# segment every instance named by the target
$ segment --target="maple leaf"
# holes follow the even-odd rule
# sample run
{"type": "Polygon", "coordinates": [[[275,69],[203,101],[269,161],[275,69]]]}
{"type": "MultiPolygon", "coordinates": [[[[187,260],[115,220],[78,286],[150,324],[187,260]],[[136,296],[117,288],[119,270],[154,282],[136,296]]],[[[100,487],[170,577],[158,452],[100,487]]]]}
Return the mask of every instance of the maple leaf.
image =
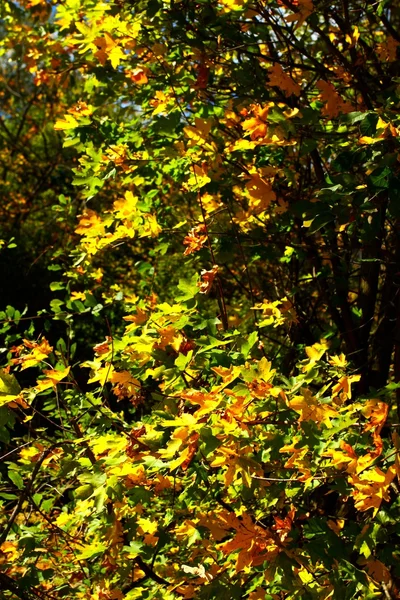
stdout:
{"type": "Polygon", "coordinates": [[[375,399],[370,399],[365,402],[361,409],[363,414],[370,421],[365,425],[364,430],[367,431],[374,429],[379,433],[386,421],[389,409],[388,404],[382,401],[375,399]]]}
{"type": "Polygon", "coordinates": [[[309,361],[306,365],[302,367],[302,372],[307,372],[311,370],[314,366],[321,358],[327,350],[329,346],[328,342],[326,340],[322,340],[320,343],[316,343],[312,346],[306,347],[305,350],[308,357],[309,361]]]}
{"type": "Polygon", "coordinates": [[[152,116],[156,116],[157,114],[161,114],[166,112],[169,104],[171,101],[171,97],[167,94],[160,90],[157,90],[153,99],[149,101],[150,106],[154,108],[152,116]]]}
{"type": "Polygon", "coordinates": [[[113,339],[109,336],[108,336],[105,341],[97,344],[93,347],[93,349],[96,354],[100,356],[100,355],[105,354],[111,350],[112,340],[113,339]]]}
{"type": "Polygon", "coordinates": [[[105,228],[103,220],[99,216],[96,212],[90,209],[86,209],[81,216],[79,221],[78,226],[75,230],[76,233],[87,236],[87,238],[101,236],[105,234],[105,228]]]}
{"type": "Polygon", "coordinates": [[[231,144],[227,144],[227,149],[229,152],[233,152],[237,150],[242,151],[253,149],[258,145],[255,141],[251,141],[246,139],[240,139],[231,144]]]}
{"type": "Polygon", "coordinates": [[[74,129],[80,125],[73,115],[69,114],[66,114],[64,118],[62,119],[57,120],[54,126],[55,131],[56,130],[65,130],[74,129]]]}
{"type": "Polygon", "coordinates": [[[135,314],[122,317],[124,320],[132,323],[126,327],[125,332],[128,333],[136,329],[141,325],[145,323],[149,317],[148,313],[144,310],[138,307],[135,314]]]}
{"type": "Polygon", "coordinates": [[[167,460],[172,459],[176,452],[178,452],[177,458],[169,462],[168,466],[171,471],[184,464],[187,467],[192,459],[197,448],[197,438],[195,434],[203,426],[194,415],[187,413],[183,413],[180,417],[170,420],[165,420],[160,424],[165,427],[176,427],[166,448],[162,449],[158,451],[159,455],[167,460]],[[183,450],[180,449],[184,446],[183,450]]]}
{"type": "Polygon", "coordinates": [[[37,382],[36,388],[39,392],[43,391],[52,387],[55,389],[59,382],[67,377],[70,371],[70,365],[64,369],[60,370],[45,370],[44,373],[47,377],[45,379],[39,380],[37,382]]]}
{"type": "Polygon", "coordinates": [[[92,370],[92,375],[88,381],[90,383],[99,382],[102,387],[107,382],[115,369],[111,363],[106,363],[103,367],[101,361],[94,361],[90,363],[83,363],[82,366],[90,367],[92,370]]]}
{"type": "MultiPolygon", "coordinates": [[[[0,546],[0,553],[7,555],[7,561],[11,562],[11,563],[17,560],[20,554],[20,551],[18,550],[18,546],[17,542],[13,541],[4,541],[0,546]]],[[[1,558],[0,562],[2,562],[1,558]]]]}
{"type": "Polygon", "coordinates": [[[338,519],[334,520],[332,519],[328,519],[327,522],[328,527],[338,536],[340,536],[340,533],[344,526],[345,522],[343,519],[338,519]]]}
{"type": "MultiPolygon", "coordinates": [[[[218,548],[225,554],[229,554],[233,552],[239,551],[236,562],[235,569],[237,573],[241,571],[250,565],[255,566],[261,565],[265,561],[276,557],[280,550],[271,533],[266,529],[262,528],[254,523],[250,515],[246,513],[242,514],[239,519],[235,514],[220,513],[218,516],[219,523],[228,531],[233,528],[236,531],[234,537],[229,541],[219,544],[218,548]]],[[[208,527],[207,522],[204,526],[208,527]]]]}
{"type": "Polygon", "coordinates": [[[240,367],[232,365],[230,368],[220,367],[212,367],[213,371],[222,378],[223,383],[216,388],[214,388],[214,391],[217,392],[222,390],[226,387],[232,382],[239,376],[241,371],[240,367]]]}
{"type": "MultiPolygon", "coordinates": [[[[293,9],[297,9],[295,13],[291,15],[285,16],[285,21],[288,23],[293,22],[297,22],[296,27],[300,27],[314,10],[313,1],[311,0],[293,0],[287,4],[291,4],[293,9]]],[[[277,0],[280,2],[281,4],[281,0],[277,0]]]]}
{"type": "Polygon", "coordinates": [[[83,292],[73,291],[70,296],[72,301],[78,300],[83,301],[85,301],[86,297],[86,293],[83,292]]]}
{"type": "Polygon", "coordinates": [[[21,364],[21,370],[37,365],[50,355],[53,350],[53,347],[51,347],[46,339],[42,337],[42,339],[39,343],[28,341],[30,340],[24,340],[24,346],[32,351],[29,354],[21,356],[12,360],[13,364],[21,364]]]}
{"type": "Polygon", "coordinates": [[[229,487],[236,479],[237,474],[241,478],[243,485],[250,488],[252,484],[252,475],[262,476],[263,472],[261,466],[257,462],[250,458],[246,457],[245,452],[246,452],[245,448],[234,448],[220,447],[216,452],[216,456],[210,464],[211,467],[227,467],[227,469],[224,473],[224,483],[226,487],[229,487]]]}
{"type": "Polygon", "coordinates": [[[361,377],[360,375],[352,375],[350,376],[344,376],[340,378],[338,383],[332,388],[332,395],[340,395],[340,402],[342,403],[346,401],[347,399],[351,399],[352,395],[351,390],[351,385],[352,383],[360,381],[361,377]]]}
{"type": "Polygon", "coordinates": [[[191,450],[190,446],[186,446],[178,455],[175,459],[171,460],[168,465],[170,470],[171,471],[172,471],[181,466],[184,464],[189,464],[191,459],[191,450]]]}
{"type": "Polygon", "coordinates": [[[165,350],[167,346],[171,346],[177,353],[184,339],[182,334],[172,325],[167,325],[169,326],[159,328],[158,331],[159,336],[159,340],[154,347],[160,349],[165,350]]]}
{"type": "Polygon", "coordinates": [[[196,117],[194,121],[196,125],[192,126],[188,126],[184,127],[184,131],[185,135],[189,138],[191,145],[197,145],[205,142],[210,132],[211,128],[211,121],[203,119],[196,117]]]}
{"type": "Polygon", "coordinates": [[[252,308],[255,310],[262,310],[262,319],[258,324],[259,327],[263,327],[271,325],[277,327],[285,323],[297,322],[297,317],[295,309],[292,302],[285,297],[284,298],[272,302],[266,299],[264,299],[262,303],[255,304],[252,308]]]}
{"type": "Polygon", "coordinates": [[[153,520],[147,519],[149,518],[140,517],[137,519],[138,531],[140,535],[142,535],[147,534],[145,533],[154,535],[156,532],[158,528],[158,523],[153,520]]]}
{"type": "Polygon", "coordinates": [[[38,442],[28,448],[23,448],[20,452],[20,459],[22,463],[28,464],[32,462],[35,463],[41,459],[43,459],[43,453],[46,452],[44,460],[41,460],[41,464],[44,468],[47,467],[51,467],[55,468],[57,464],[52,464],[58,462],[60,458],[64,453],[63,448],[55,448],[49,451],[41,444],[38,442]]]}
{"type": "Polygon", "coordinates": [[[181,398],[186,400],[193,404],[197,404],[201,407],[195,412],[193,416],[198,419],[203,416],[211,413],[222,402],[222,397],[215,392],[206,393],[196,390],[190,390],[181,394],[181,398]]]}
{"type": "Polygon", "coordinates": [[[328,362],[333,366],[335,366],[341,368],[345,368],[347,365],[347,360],[344,354],[342,352],[339,356],[335,355],[330,358],[328,362]]]}
{"type": "Polygon", "coordinates": [[[277,87],[282,90],[287,97],[292,95],[299,96],[301,92],[300,86],[288,75],[283,71],[282,67],[279,63],[275,63],[268,71],[269,79],[269,85],[277,87]]]}
{"type": "Polygon", "coordinates": [[[292,455],[284,465],[285,468],[295,468],[305,475],[309,475],[309,462],[306,458],[309,451],[308,446],[297,447],[297,445],[300,441],[300,438],[295,437],[292,443],[282,446],[279,451],[281,453],[292,453],[292,455]]]}
{"type": "Polygon", "coordinates": [[[196,164],[192,166],[192,174],[189,178],[183,185],[185,189],[192,191],[198,190],[204,186],[212,180],[208,175],[208,168],[206,162],[201,165],[196,165],[196,164]]]}
{"type": "Polygon", "coordinates": [[[283,543],[287,539],[290,532],[292,528],[293,524],[294,517],[296,512],[295,507],[292,506],[286,517],[282,518],[274,515],[275,524],[272,526],[272,530],[276,531],[279,537],[280,542],[283,543]]]}
{"type": "Polygon", "coordinates": [[[165,490],[166,490],[170,489],[174,487],[173,483],[173,479],[171,477],[167,476],[166,477],[160,474],[157,474],[154,480],[151,480],[147,483],[154,486],[153,489],[155,494],[159,494],[165,490]]]}
{"type": "Polygon", "coordinates": [[[137,208],[138,198],[132,194],[131,190],[126,191],[123,199],[116,200],[113,204],[113,211],[116,217],[120,219],[132,219],[137,212],[137,208]]]}
{"type": "Polygon", "coordinates": [[[320,403],[312,394],[310,390],[306,389],[302,389],[302,395],[296,396],[289,402],[290,408],[300,413],[299,422],[311,420],[317,423],[324,423],[327,428],[331,428],[332,426],[330,419],[338,417],[338,412],[327,404],[320,403]]]}
{"type": "Polygon", "coordinates": [[[249,209],[249,214],[254,214],[256,215],[264,211],[269,207],[270,203],[276,199],[276,195],[272,188],[271,184],[260,176],[260,174],[256,173],[251,176],[251,178],[246,182],[245,186],[250,198],[249,209]]]}
{"type": "Polygon", "coordinates": [[[251,105],[251,111],[253,116],[246,120],[242,123],[242,127],[246,133],[250,135],[251,140],[255,141],[261,138],[265,138],[267,134],[268,128],[267,119],[270,106],[268,103],[266,106],[262,107],[259,105],[251,105]]]}
{"type": "Polygon", "coordinates": [[[202,247],[206,244],[207,240],[207,230],[205,226],[201,224],[191,229],[183,241],[183,244],[187,246],[187,247],[184,253],[184,256],[194,253],[202,249],[202,247]]]}
{"type": "Polygon", "coordinates": [[[9,373],[4,369],[0,369],[0,406],[1,406],[9,402],[16,402],[18,403],[24,400],[20,394],[21,389],[17,380],[15,376],[9,373]]]}
{"type": "Polygon", "coordinates": [[[378,55],[380,60],[386,62],[392,62],[396,60],[397,56],[397,47],[400,45],[398,41],[389,35],[383,43],[377,44],[376,49],[378,55]]]}
{"type": "Polygon", "coordinates": [[[95,53],[95,55],[103,66],[108,58],[112,65],[115,70],[119,65],[121,61],[127,58],[123,51],[114,40],[109,33],[105,32],[103,36],[96,38],[93,43],[97,50],[95,53]]]}
{"type": "Polygon", "coordinates": [[[362,558],[359,563],[367,568],[368,573],[380,586],[382,582],[389,585],[392,581],[392,577],[390,571],[380,560],[373,558],[366,559],[362,558]]]}
{"type": "Polygon", "coordinates": [[[344,114],[352,111],[353,109],[351,105],[340,96],[333,84],[330,83],[323,80],[319,80],[316,85],[320,92],[320,98],[325,104],[321,111],[322,114],[331,118],[336,118],[340,113],[344,114]]]}
{"type": "Polygon", "coordinates": [[[68,114],[70,114],[74,116],[75,117],[83,117],[92,115],[94,111],[95,110],[93,106],[89,105],[86,102],[80,101],[69,109],[68,110],[68,114]]]}
{"type": "Polygon", "coordinates": [[[270,391],[273,386],[271,383],[267,383],[263,381],[254,381],[247,384],[249,390],[252,396],[258,398],[262,399],[268,396],[270,391]]]}
{"type": "Polygon", "coordinates": [[[129,371],[123,371],[117,372],[113,370],[108,379],[113,385],[113,392],[117,397],[119,401],[125,398],[134,399],[134,405],[138,399],[138,392],[140,391],[141,387],[140,383],[137,379],[133,377],[129,371]]]}
{"type": "Polygon", "coordinates": [[[218,3],[221,4],[223,8],[223,12],[236,11],[241,10],[246,0],[218,0],[218,3]]]}
{"type": "Polygon", "coordinates": [[[218,265],[214,265],[211,270],[207,271],[208,270],[201,270],[201,279],[202,281],[197,284],[200,288],[200,293],[205,294],[210,292],[215,278],[217,274],[219,269],[218,265]]]}
{"type": "MultiPolygon", "coordinates": [[[[130,80],[136,84],[137,85],[143,85],[147,83],[148,81],[148,77],[145,69],[140,67],[137,67],[137,68],[130,72],[126,73],[130,80]]],[[[153,115],[159,113],[157,112],[153,112],[153,115]]]]}
{"type": "MultiPolygon", "coordinates": [[[[198,433],[194,433],[190,436],[187,447],[188,451],[185,457],[185,460],[180,464],[182,471],[186,471],[193,459],[198,449],[198,441],[200,437],[198,433]]],[[[170,466],[171,469],[171,463],[170,466]]]]}
{"type": "Polygon", "coordinates": [[[111,525],[107,529],[104,536],[106,541],[107,541],[112,553],[119,553],[124,540],[123,531],[123,527],[121,521],[118,519],[114,519],[111,525]]]}
{"type": "Polygon", "coordinates": [[[194,538],[198,535],[198,531],[196,525],[196,520],[191,520],[187,519],[178,526],[175,527],[174,531],[176,538],[180,541],[184,541],[189,539],[194,538]]]}
{"type": "Polygon", "coordinates": [[[265,600],[266,594],[266,589],[260,586],[250,593],[248,597],[249,600],[265,600]]]}
{"type": "Polygon", "coordinates": [[[376,467],[365,472],[360,476],[354,475],[349,478],[349,482],[356,488],[351,492],[354,499],[356,508],[360,511],[366,511],[373,508],[373,516],[375,516],[381,505],[382,501],[389,501],[389,487],[396,474],[396,468],[392,465],[385,474],[380,468],[376,467]]]}

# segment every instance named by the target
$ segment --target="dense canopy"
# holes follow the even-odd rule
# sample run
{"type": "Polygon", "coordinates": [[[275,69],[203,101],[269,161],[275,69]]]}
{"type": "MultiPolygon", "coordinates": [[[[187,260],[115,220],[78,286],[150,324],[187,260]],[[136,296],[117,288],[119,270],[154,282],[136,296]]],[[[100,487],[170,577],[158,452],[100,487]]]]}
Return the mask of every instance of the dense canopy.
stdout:
{"type": "Polygon", "coordinates": [[[0,334],[0,590],[6,600],[120,600],[147,599],[270,600],[387,599],[400,597],[400,117],[400,4],[395,0],[13,0],[0,4],[0,334]]]}

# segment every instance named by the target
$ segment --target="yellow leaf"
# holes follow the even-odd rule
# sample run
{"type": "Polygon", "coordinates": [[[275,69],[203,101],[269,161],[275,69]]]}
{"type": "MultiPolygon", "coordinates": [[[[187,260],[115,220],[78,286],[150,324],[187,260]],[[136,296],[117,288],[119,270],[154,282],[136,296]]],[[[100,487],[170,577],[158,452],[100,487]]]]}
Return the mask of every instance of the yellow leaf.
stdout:
{"type": "Polygon", "coordinates": [[[12,401],[15,401],[19,396],[21,389],[15,376],[6,372],[4,369],[0,369],[0,406],[12,401]]]}
{"type": "Polygon", "coordinates": [[[382,138],[378,137],[377,138],[373,138],[368,136],[363,136],[358,139],[358,143],[361,145],[369,145],[377,143],[382,141],[382,138]]]}
{"type": "Polygon", "coordinates": [[[12,360],[13,364],[21,364],[21,370],[37,365],[50,355],[53,349],[44,337],[39,343],[33,342],[28,341],[30,340],[24,340],[24,346],[32,350],[29,354],[21,356],[12,360]]]}
{"type": "Polygon", "coordinates": [[[235,142],[234,143],[227,146],[227,151],[232,152],[238,150],[244,151],[252,149],[254,149],[257,145],[255,141],[251,141],[246,139],[240,139],[235,142]]]}
{"type": "Polygon", "coordinates": [[[190,449],[188,445],[183,451],[176,459],[169,462],[169,468],[171,471],[182,465],[188,458],[189,457],[190,449]]]}
{"type": "Polygon", "coordinates": [[[221,402],[222,398],[215,393],[205,393],[200,391],[194,390],[189,390],[188,392],[181,394],[182,398],[189,401],[191,403],[200,405],[200,408],[195,412],[194,417],[198,419],[203,416],[211,413],[221,402]]]}
{"type": "Polygon", "coordinates": [[[337,411],[327,404],[322,404],[314,397],[313,397],[309,389],[303,389],[302,394],[293,398],[289,403],[290,408],[300,413],[299,422],[304,421],[311,420],[317,423],[324,423],[330,429],[332,426],[330,419],[338,416],[337,411]]]}
{"type": "MultiPolygon", "coordinates": [[[[89,366],[92,366],[94,371],[92,377],[88,381],[88,383],[93,383],[98,381],[102,387],[107,381],[109,381],[114,371],[114,367],[109,363],[102,367],[100,362],[95,361],[89,366]]],[[[81,365],[84,366],[86,365],[81,365]]]]}
{"type": "Polygon", "coordinates": [[[261,138],[265,138],[267,134],[268,128],[267,120],[270,104],[268,104],[263,107],[257,104],[251,106],[251,111],[253,116],[247,119],[242,123],[242,127],[246,133],[250,134],[251,140],[255,141],[261,138]]]}
{"type": "Polygon", "coordinates": [[[194,126],[188,126],[184,127],[184,132],[186,136],[190,139],[192,144],[199,144],[207,139],[211,129],[211,121],[207,120],[196,117],[194,126]]]}
{"type": "Polygon", "coordinates": [[[219,5],[220,3],[223,7],[223,12],[236,11],[241,10],[246,0],[219,0],[219,5]]]}
{"type": "Polygon", "coordinates": [[[389,487],[396,474],[396,468],[392,465],[385,474],[380,468],[376,467],[361,474],[361,476],[355,475],[349,478],[349,482],[356,488],[352,492],[355,502],[355,507],[360,511],[366,511],[373,507],[373,517],[377,513],[383,500],[389,501],[389,487]]]}
{"type": "Polygon", "coordinates": [[[143,517],[141,517],[137,519],[138,529],[138,531],[140,535],[149,534],[154,535],[156,532],[158,528],[158,524],[155,520],[151,520],[143,517]]]}
{"type": "Polygon", "coordinates": [[[207,174],[207,167],[204,165],[200,166],[195,164],[192,168],[193,173],[185,183],[183,184],[185,188],[191,191],[195,191],[203,187],[212,180],[207,174]]]}
{"type": "Polygon", "coordinates": [[[319,343],[317,343],[312,346],[306,347],[306,354],[310,360],[306,365],[302,367],[302,372],[307,372],[313,368],[316,363],[320,360],[323,355],[327,350],[329,346],[328,342],[325,340],[323,340],[319,343]]]}
{"type": "Polygon", "coordinates": [[[111,62],[113,68],[117,68],[122,60],[126,59],[126,56],[123,51],[114,40],[109,33],[104,33],[103,37],[97,37],[94,41],[94,45],[97,49],[95,55],[99,60],[102,65],[104,65],[107,59],[111,62]]]}
{"type": "Polygon", "coordinates": [[[330,358],[329,361],[330,364],[337,367],[342,368],[346,367],[347,363],[347,361],[345,356],[342,352],[339,356],[335,355],[330,358]]]}
{"type": "Polygon", "coordinates": [[[36,389],[40,392],[45,390],[51,387],[55,388],[58,383],[63,379],[68,376],[70,370],[70,366],[69,366],[62,370],[45,370],[44,373],[46,376],[46,378],[42,380],[37,380],[36,389]]]}
{"type": "Polygon", "coordinates": [[[212,367],[213,371],[222,378],[223,383],[215,388],[214,389],[215,392],[218,392],[222,390],[235,380],[239,376],[241,372],[241,368],[237,366],[231,366],[230,368],[218,367],[212,367]]]}
{"type": "Polygon", "coordinates": [[[350,376],[344,376],[340,378],[338,383],[332,388],[332,394],[335,395],[339,394],[341,392],[345,395],[343,400],[350,399],[352,398],[351,389],[351,383],[360,381],[361,377],[360,375],[352,375],[350,376]]]}
{"type": "Polygon", "coordinates": [[[388,404],[382,401],[375,399],[370,399],[365,402],[361,409],[363,414],[370,421],[365,427],[365,431],[369,430],[374,429],[379,433],[383,426],[387,418],[389,408],[388,404]]]}
{"type": "Polygon", "coordinates": [[[57,120],[54,126],[55,131],[56,130],[67,130],[76,128],[79,124],[77,120],[71,115],[70,114],[66,114],[64,118],[62,119],[57,120]]]}
{"type": "Polygon", "coordinates": [[[329,519],[327,522],[328,527],[338,536],[339,536],[341,531],[343,528],[345,523],[344,519],[340,519],[334,520],[329,519]]]}
{"type": "Polygon", "coordinates": [[[108,58],[115,69],[118,67],[121,61],[122,60],[126,59],[126,56],[122,50],[119,46],[115,46],[108,54],[108,58]]]}

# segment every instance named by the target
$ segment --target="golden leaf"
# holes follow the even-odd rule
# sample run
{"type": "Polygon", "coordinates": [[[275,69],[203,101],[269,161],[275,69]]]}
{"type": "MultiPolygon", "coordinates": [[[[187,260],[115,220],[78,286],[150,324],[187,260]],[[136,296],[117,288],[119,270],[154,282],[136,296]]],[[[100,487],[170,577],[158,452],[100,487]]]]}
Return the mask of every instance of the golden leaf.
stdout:
{"type": "Polygon", "coordinates": [[[62,370],[45,370],[44,373],[46,375],[46,379],[38,380],[37,381],[36,389],[40,392],[52,387],[55,388],[60,381],[67,377],[70,371],[70,366],[69,366],[62,370]]]}
{"type": "Polygon", "coordinates": [[[380,468],[376,467],[365,472],[360,476],[354,475],[349,478],[349,482],[356,488],[352,492],[355,502],[355,507],[360,511],[366,511],[372,508],[374,517],[377,513],[383,500],[389,501],[389,487],[396,474],[396,468],[392,465],[385,474],[380,468]]]}

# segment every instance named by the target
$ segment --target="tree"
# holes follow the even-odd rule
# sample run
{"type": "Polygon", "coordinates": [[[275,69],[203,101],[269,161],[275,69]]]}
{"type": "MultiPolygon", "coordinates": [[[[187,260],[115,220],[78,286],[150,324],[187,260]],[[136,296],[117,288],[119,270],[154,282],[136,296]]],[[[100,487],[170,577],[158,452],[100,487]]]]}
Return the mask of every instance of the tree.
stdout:
{"type": "Polygon", "coordinates": [[[25,0],[2,8],[0,155],[3,183],[1,270],[6,290],[0,319],[4,337],[0,392],[1,485],[0,582],[6,598],[128,598],[249,598],[396,598],[400,592],[398,528],[400,379],[399,260],[399,11],[397,2],[364,3],[357,0],[180,0],[161,1],[25,0]]]}

